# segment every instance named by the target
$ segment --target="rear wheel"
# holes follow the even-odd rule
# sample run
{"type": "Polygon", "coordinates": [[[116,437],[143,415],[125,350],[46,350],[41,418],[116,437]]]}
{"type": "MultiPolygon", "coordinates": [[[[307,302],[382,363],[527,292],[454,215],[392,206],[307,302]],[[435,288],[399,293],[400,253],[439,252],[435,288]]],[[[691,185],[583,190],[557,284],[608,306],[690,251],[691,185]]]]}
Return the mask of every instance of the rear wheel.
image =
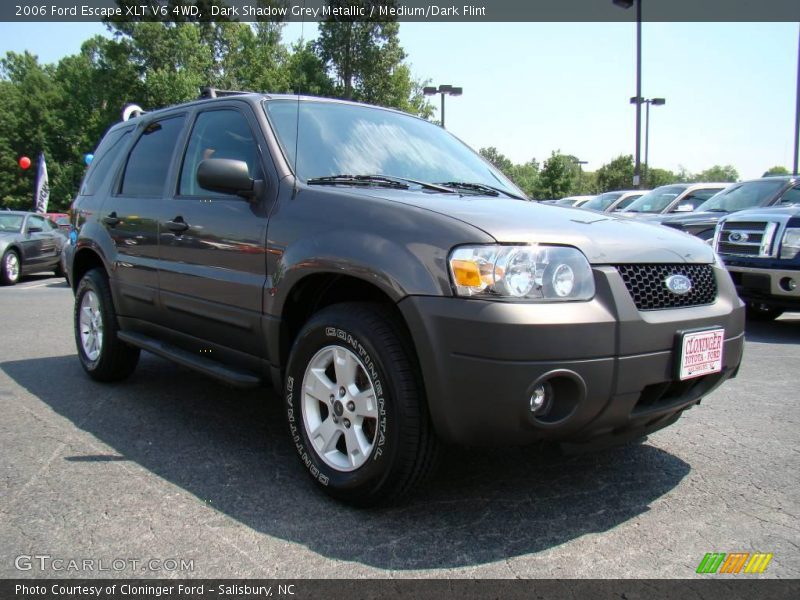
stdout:
{"type": "Polygon", "coordinates": [[[378,305],[348,303],[331,306],[314,315],[303,327],[296,339],[289,359],[285,388],[287,418],[292,441],[303,463],[316,483],[330,496],[361,506],[393,501],[403,497],[432,470],[438,445],[429,417],[420,379],[400,329],[393,316],[378,305]]]}
{"type": "Polygon", "coordinates": [[[139,350],[124,343],[117,337],[118,327],[109,285],[105,273],[98,269],[92,269],[86,273],[79,283],[76,293],[74,313],[74,322],[75,336],[79,359],[85,371],[95,380],[108,382],[125,379],[134,371],[139,359],[139,350]]]}
{"type": "Polygon", "coordinates": [[[21,269],[19,256],[15,250],[9,249],[4,253],[0,267],[0,280],[3,285],[15,285],[19,280],[21,269]]]}
{"type": "Polygon", "coordinates": [[[784,313],[784,310],[764,303],[748,302],[746,308],[746,315],[748,319],[755,321],[773,321],[779,317],[784,313]]]}

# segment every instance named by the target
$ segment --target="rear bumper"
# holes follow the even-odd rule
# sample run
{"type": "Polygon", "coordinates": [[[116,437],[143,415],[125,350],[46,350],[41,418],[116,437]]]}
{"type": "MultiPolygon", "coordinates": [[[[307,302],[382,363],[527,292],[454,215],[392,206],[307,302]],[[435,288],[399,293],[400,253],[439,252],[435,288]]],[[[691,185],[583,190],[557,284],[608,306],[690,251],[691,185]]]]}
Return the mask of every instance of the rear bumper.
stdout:
{"type": "Polygon", "coordinates": [[[700,307],[638,312],[615,267],[596,267],[597,295],[591,302],[553,304],[511,303],[436,297],[408,297],[399,304],[412,333],[424,379],[431,414],[438,433],[447,441],[470,444],[493,444],[526,443],[544,439],[579,442],[594,441],[603,437],[627,438],[645,434],[673,422],[678,414],[735,374],[741,359],[743,346],[744,310],[724,269],[715,268],[719,291],[715,304],[700,307]],[[675,345],[679,331],[723,326],[725,333],[722,373],[677,382],[675,345]],[[533,388],[543,379],[553,383],[555,398],[551,412],[538,419],[531,414],[529,401],[533,388]]]}

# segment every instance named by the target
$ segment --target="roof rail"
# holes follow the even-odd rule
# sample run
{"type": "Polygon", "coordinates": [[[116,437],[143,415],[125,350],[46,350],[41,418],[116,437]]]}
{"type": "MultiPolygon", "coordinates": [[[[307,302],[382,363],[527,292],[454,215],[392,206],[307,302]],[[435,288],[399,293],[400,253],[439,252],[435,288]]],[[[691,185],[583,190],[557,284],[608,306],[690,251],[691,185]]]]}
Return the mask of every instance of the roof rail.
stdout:
{"type": "Polygon", "coordinates": [[[199,98],[202,99],[210,99],[227,96],[231,96],[248,94],[253,92],[246,91],[228,90],[224,90],[212,87],[202,87],[199,98]]]}

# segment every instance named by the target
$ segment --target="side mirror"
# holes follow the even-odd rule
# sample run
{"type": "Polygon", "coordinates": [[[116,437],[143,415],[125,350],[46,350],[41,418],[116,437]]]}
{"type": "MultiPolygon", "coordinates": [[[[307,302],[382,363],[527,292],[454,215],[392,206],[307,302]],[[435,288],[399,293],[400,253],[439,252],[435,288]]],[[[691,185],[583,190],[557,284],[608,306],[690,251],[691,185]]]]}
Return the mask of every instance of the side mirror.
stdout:
{"type": "Polygon", "coordinates": [[[39,233],[43,231],[44,230],[40,227],[34,226],[29,226],[27,230],[27,233],[31,234],[32,233],[39,233]]]}
{"type": "Polygon", "coordinates": [[[259,180],[254,180],[250,177],[247,163],[239,160],[216,158],[210,158],[200,162],[197,171],[197,181],[201,187],[210,191],[237,195],[247,199],[254,199],[261,190],[263,182],[259,180]]]}

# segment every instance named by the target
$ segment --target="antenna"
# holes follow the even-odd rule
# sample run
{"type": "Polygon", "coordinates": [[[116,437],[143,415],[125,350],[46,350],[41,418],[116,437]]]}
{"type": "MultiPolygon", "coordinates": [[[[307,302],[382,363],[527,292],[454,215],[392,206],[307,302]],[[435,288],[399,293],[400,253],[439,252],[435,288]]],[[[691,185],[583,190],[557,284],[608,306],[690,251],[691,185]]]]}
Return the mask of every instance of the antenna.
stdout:
{"type": "MultiPolygon", "coordinates": [[[[297,167],[299,148],[299,133],[300,111],[300,86],[299,83],[296,90],[297,96],[297,106],[296,125],[295,146],[294,165],[293,169],[294,173],[293,198],[295,198],[297,194],[297,186],[298,176],[297,167]]],[[[301,47],[304,42],[304,28],[305,16],[306,0],[303,0],[303,10],[301,24],[301,32],[300,41],[301,47]]]]}

